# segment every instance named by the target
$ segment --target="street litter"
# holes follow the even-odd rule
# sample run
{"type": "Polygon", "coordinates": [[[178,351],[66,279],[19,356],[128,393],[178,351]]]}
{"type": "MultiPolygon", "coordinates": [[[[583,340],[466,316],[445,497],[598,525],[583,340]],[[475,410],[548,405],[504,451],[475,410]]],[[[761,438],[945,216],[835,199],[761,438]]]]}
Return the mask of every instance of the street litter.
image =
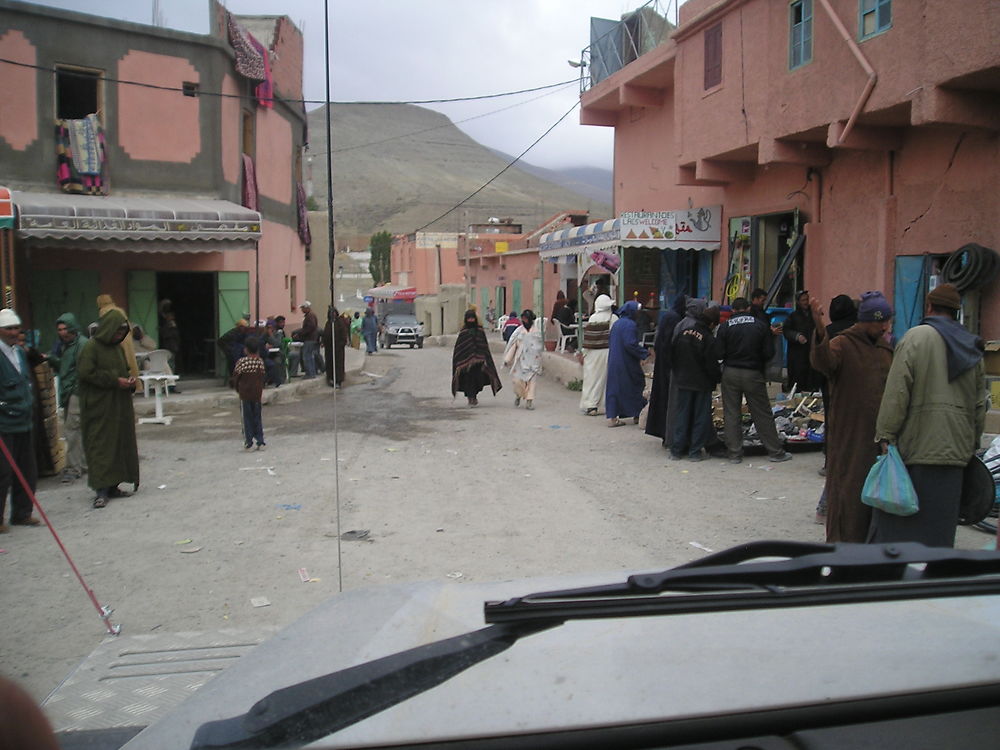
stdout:
{"type": "Polygon", "coordinates": [[[384,449],[388,452],[397,452],[398,450],[398,448],[391,447],[387,447],[384,449]]]}
{"type": "Polygon", "coordinates": [[[192,543],[193,539],[187,538],[189,539],[186,539],[175,541],[176,546],[177,545],[184,545],[192,543]]]}
{"type": "Polygon", "coordinates": [[[256,608],[270,606],[270,601],[265,597],[254,597],[250,599],[252,606],[256,608]]]}
{"type": "Polygon", "coordinates": [[[360,541],[369,540],[370,530],[366,529],[362,529],[360,530],[350,530],[343,533],[340,538],[345,541],[360,541]]]}
{"type": "Polygon", "coordinates": [[[362,370],[361,375],[368,377],[379,378],[383,377],[383,375],[363,371],[362,370]]]}
{"type": "Polygon", "coordinates": [[[714,552],[714,550],[704,545],[694,541],[692,541],[688,544],[696,548],[710,553],[714,552]]]}
{"type": "Polygon", "coordinates": [[[163,484],[158,486],[158,489],[166,489],[167,485],[163,484]]]}
{"type": "Polygon", "coordinates": [[[254,466],[256,467],[240,467],[238,471],[249,471],[266,470],[274,467],[254,466]]]}
{"type": "Polygon", "coordinates": [[[180,550],[181,553],[188,554],[200,552],[203,548],[199,546],[200,547],[186,547],[180,550]]]}
{"type": "Polygon", "coordinates": [[[229,416],[229,412],[219,412],[221,413],[216,413],[211,416],[216,418],[229,416]]]}
{"type": "Polygon", "coordinates": [[[273,469],[273,467],[266,467],[267,474],[271,476],[276,476],[276,472],[273,469]]]}
{"type": "Polygon", "coordinates": [[[318,460],[323,461],[331,461],[332,459],[328,457],[322,457],[318,460]]]}
{"type": "Polygon", "coordinates": [[[768,471],[769,471],[773,470],[774,466],[758,466],[757,468],[761,470],[768,471]]]}
{"type": "Polygon", "coordinates": [[[559,425],[555,424],[557,425],[550,425],[549,428],[554,430],[563,429],[569,429],[569,426],[559,425]]]}
{"type": "Polygon", "coordinates": [[[301,510],[302,506],[301,504],[286,504],[277,504],[276,507],[281,510],[291,511],[292,510],[297,511],[301,510]]]}
{"type": "Polygon", "coordinates": [[[437,527],[436,532],[444,532],[444,528],[438,528],[437,527]]]}
{"type": "Polygon", "coordinates": [[[463,577],[462,573],[458,571],[454,571],[447,574],[446,573],[446,577],[453,579],[458,579],[463,577]]]}
{"type": "Polygon", "coordinates": [[[298,574],[300,579],[303,583],[307,583],[310,581],[310,577],[308,573],[306,568],[298,568],[298,574]]]}

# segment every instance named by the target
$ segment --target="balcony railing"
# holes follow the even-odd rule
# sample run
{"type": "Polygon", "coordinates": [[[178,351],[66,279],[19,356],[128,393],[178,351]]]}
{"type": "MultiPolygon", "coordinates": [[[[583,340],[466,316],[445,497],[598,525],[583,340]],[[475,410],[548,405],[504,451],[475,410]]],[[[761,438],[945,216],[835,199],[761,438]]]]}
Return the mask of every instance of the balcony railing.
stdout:
{"type": "Polygon", "coordinates": [[[639,8],[624,15],[618,21],[596,18],[591,18],[591,44],[581,52],[580,69],[580,85],[582,93],[666,41],[677,26],[679,0],[650,0],[639,8]]]}

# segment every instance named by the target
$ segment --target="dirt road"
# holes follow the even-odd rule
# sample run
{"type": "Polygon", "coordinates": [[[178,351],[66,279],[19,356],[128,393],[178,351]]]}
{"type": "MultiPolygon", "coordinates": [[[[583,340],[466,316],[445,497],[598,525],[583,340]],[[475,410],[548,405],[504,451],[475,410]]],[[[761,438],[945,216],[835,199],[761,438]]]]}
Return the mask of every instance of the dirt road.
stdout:
{"type": "MultiPolygon", "coordinates": [[[[38,497],[100,603],[111,606],[126,635],[282,626],[339,590],[419,579],[484,580],[576,572],[667,567],[748,540],[767,538],[821,541],[823,529],[812,522],[821,485],[819,453],[801,454],[784,464],[671,461],[659,442],[632,425],[610,431],[602,418],[585,417],[577,409],[579,394],[546,379],[539,385],[535,411],[514,408],[509,378],[497,398],[485,394],[476,410],[449,395],[451,349],[428,346],[421,350],[394,349],[367,359],[365,373],[343,390],[264,407],[266,452],[243,452],[236,408],[211,408],[176,414],[172,426],[139,426],[143,483],[137,495],[94,511],[87,487],[42,480],[38,497]]],[[[0,539],[1,632],[0,669],[42,699],[104,638],[103,626],[46,528],[18,528],[0,539]]],[[[959,546],[977,549],[989,541],[984,535],[960,528],[959,546]]]]}

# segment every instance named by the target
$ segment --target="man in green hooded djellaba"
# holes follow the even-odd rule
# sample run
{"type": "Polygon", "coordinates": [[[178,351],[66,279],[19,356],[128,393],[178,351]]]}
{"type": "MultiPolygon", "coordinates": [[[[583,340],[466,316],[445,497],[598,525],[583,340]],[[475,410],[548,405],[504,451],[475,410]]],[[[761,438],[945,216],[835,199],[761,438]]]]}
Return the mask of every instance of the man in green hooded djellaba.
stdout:
{"type": "Polygon", "coordinates": [[[128,321],[120,311],[113,309],[102,315],[92,339],[85,344],[77,364],[82,434],[88,469],[88,485],[97,492],[93,504],[96,509],[105,507],[109,498],[124,497],[128,494],[118,489],[119,482],[130,482],[137,490],[139,483],[139,466],[132,395],[136,379],[130,375],[121,343],[130,331],[128,321]]]}

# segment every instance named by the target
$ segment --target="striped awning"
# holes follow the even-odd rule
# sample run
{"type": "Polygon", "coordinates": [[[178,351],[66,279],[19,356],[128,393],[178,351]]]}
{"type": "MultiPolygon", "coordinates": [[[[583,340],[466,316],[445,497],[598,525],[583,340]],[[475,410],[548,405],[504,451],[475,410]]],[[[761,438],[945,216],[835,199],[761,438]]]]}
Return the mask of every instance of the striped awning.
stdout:
{"type": "Polygon", "coordinates": [[[539,242],[540,258],[552,260],[566,258],[572,261],[579,253],[590,253],[598,251],[609,252],[625,247],[671,250],[697,250],[714,251],[720,248],[719,240],[709,241],[702,239],[660,238],[636,236],[629,236],[621,218],[601,222],[559,230],[541,235],[539,242]]]}
{"type": "Polygon", "coordinates": [[[228,201],[205,199],[80,196],[60,193],[40,193],[13,191],[13,201],[17,208],[16,235],[34,245],[55,244],[106,250],[131,251],[208,252],[235,249],[253,249],[261,236],[261,216],[258,212],[228,201]]]}

